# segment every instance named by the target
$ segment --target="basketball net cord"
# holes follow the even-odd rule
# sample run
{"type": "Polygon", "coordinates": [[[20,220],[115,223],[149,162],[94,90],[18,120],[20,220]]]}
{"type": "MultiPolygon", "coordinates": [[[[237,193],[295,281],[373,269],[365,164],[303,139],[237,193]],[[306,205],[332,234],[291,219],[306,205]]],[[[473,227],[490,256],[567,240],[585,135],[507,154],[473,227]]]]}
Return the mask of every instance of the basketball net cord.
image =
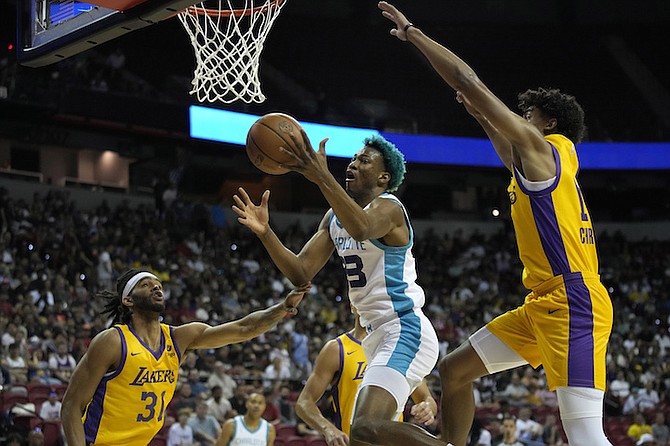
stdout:
{"type": "Polygon", "coordinates": [[[232,4],[233,0],[216,0],[211,4],[218,3],[218,8],[207,8],[204,2],[190,7],[178,14],[179,19],[187,32],[195,52],[196,65],[190,94],[195,95],[199,102],[216,102],[231,103],[237,101],[261,103],[266,99],[261,90],[259,75],[259,63],[265,40],[273,24],[287,0],[244,0],[244,7],[236,9],[232,4]]]}

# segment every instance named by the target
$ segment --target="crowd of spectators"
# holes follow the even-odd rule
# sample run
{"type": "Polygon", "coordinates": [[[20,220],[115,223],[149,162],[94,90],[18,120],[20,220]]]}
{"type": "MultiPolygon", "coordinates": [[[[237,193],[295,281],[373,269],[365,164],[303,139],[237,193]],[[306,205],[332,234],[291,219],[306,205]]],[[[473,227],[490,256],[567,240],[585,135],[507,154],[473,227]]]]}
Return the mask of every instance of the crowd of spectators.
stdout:
{"type": "MultiPolygon", "coordinates": [[[[85,352],[91,338],[109,323],[99,315],[103,303],[92,297],[97,290],[113,288],[116,277],[130,267],[150,267],[163,280],[167,308],[163,320],[170,324],[201,320],[215,325],[244,315],[279,299],[291,286],[272,263],[257,238],[240,225],[214,225],[205,203],[176,201],[159,216],[151,206],[131,206],[125,202],[113,209],[104,202],[92,210],[82,210],[70,199],[66,189],[53,188],[47,195],[35,195],[32,202],[13,198],[7,190],[0,189],[0,336],[2,373],[0,381],[5,393],[26,383],[67,384],[73,367],[85,352]]],[[[313,282],[313,287],[297,316],[251,342],[189,354],[183,362],[176,396],[167,411],[175,421],[185,407],[197,414],[198,403],[204,402],[210,415],[220,422],[244,409],[244,401],[250,391],[263,390],[268,396],[268,416],[275,423],[296,423],[291,404],[310,371],[314,359],[326,341],[351,328],[353,323],[345,294],[346,286],[340,263],[334,256],[313,282]]],[[[655,417],[667,413],[670,387],[670,243],[666,241],[628,241],[620,234],[599,234],[602,280],[610,289],[616,316],[608,355],[608,382],[606,417],[626,417],[631,426],[636,416],[663,426],[665,421],[655,417]]],[[[416,238],[415,255],[418,261],[419,281],[426,291],[426,310],[438,333],[442,355],[454,348],[477,328],[498,314],[519,304],[526,292],[519,284],[520,263],[516,255],[514,237],[509,229],[488,237],[476,233],[466,236],[461,233],[439,234],[430,230],[416,238]]],[[[546,408],[556,408],[555,394],[546,390],[543,372],[528,367],[479,380],[475,392],[477,407],[494,416],[507,410],[519,415],[520,420],[536,419],[539,426],[527,423],[536,443],[547,431],[559,439],[545,444],[559,444],[560,436],[551,420],[536,416],[546,408]]],[[[279,233],[288,248],[298,249],[308,236],[296,222],[279,233]]],[[[440,395],[436,375],[428,379],[436,395],[440,395]]]]}

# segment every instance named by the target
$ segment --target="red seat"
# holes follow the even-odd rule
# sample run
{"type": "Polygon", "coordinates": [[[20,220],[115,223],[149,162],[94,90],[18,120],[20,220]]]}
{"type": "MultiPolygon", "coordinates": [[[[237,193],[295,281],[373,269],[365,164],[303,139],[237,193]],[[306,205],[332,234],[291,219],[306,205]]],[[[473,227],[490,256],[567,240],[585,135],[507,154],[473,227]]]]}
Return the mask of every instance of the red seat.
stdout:
{"type": "Polygon", "coordinates": [[[149,446],[166,446],[167,444],[167,439],[162,437],[157,436],[155,437],[154,437],[148,445],[149,446]]]}
{"type": "Polygon", "coordinates": [[[162,438],[167,439],[169,434],[169,430],[172,424],[172,423],[165,422],[164,424],[154,438],[158,437],[162,438]]]}
{"type": "Polygon", "coordinates": [[[54,390],[57,392],[59,401],[60,400],[62,400],[64,394],[67,388],[67,384],[58,384],[53,386],[53,390],[54,390]]]}
{"type": "Polygon", "coordinates": [[[44,446],[59,446],[61,442],[61,423],[57,421],[44,421],[42,424],[42,432],[44,436],[44,446]]]}
{"type": "Polygon", "coordinates": [[[42,397],[47,398],[49,394],[53,389],[50,385],[42,383],[28,383],[27,386],[29,399],[37,398],[42,397]]]}
{"type": "Polygon", "coordinates": [[[297,430],[294,425],[286,424],[281,424],[281,423],[275,426],[276,438],[285,439],[291,436],[297,436],[297,430]]]}
{"type": "Polygon", "coordinates": [[[35,428],[39,427],[41,428],[43,421],[43,420],[37,417],[35,417],[30,419],[30,430],[34,430],[35,428]]]}
{"type": "Polygon", "coordinates": [[[29,402],[28,397],[24,395],[13,394],[9,393],[5,393],[2,397],[2,413],[9,411],[14,405],[19,404],[25,404],[29,402]]]}
{"type": "Polygon", "coordinates": [[[18,385],[14,384],[16,385],[12,385],[6,390],[7,394],[12,394],[17,395],[28,396],[28,388],[24,385],[18,385]]]}
{"type": "Polygon", "coordinates": [[[30,396],[30,397],[27,398],[31,401],[30,402],[34,404],[37,409],[37,413],[40,413],[40,408],[45,401],[49,399],[48,397],[43,396],[39,396],[34,398],[30,396]]]}
{"type": "Polygon", "coordinates": [[[326,441],[323,437],[319,436],[307,436],[309,437],[305,437],[306,441],[306,446],[327,446],[327,442],[326,441]]]}
{"type": "Polygon", "coordinates": [[[306,438],[300,436],[294,435],[290,436],[283,438],[284,446],[306,446],[306,438]]]}

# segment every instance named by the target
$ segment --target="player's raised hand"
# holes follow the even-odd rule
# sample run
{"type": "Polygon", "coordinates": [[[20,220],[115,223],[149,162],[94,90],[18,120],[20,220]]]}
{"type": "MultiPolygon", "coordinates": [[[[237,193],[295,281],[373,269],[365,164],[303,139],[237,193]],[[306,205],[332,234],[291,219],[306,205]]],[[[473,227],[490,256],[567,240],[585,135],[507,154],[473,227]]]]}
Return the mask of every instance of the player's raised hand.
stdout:
{"type": "Polygon", "coordinates": [[[392,21],[396,27],[390,31],[390,34],[403,41],[407,41],[407,30],[411,22],[394,6],[385,1],[381,1],[378,3],[378,7],[382,12],[382,16],[392,21]]]}
{"type": "Polygon", "coordinates": [[[256,205],[250,198],[248,194],[244,188],[241,187],[237,189],[239,194],[232,197],[236,204],[232,206],[233,211],[238,214],[238,222],[246,226],[256,234],[261,235],[267,231],[269,227],[269,217],[268,204],[271,191],[267,190],[262,194],[260,205],[256,205]]]}
{"type": "Polygon", "coordinates": [[[289,133],[293,142],[292,147],[288,148],[283,147],[279,149],[293,160],[289,163],[283,163],[281,167],[300,173],[312,182],[319,184],[324,176],[331,175],[328,168],[325,147],[329,137],[320,141],[318,152],[314,150],[310,140],[303,128],[300,128],[301,138],[293,133],[289,133]]]}

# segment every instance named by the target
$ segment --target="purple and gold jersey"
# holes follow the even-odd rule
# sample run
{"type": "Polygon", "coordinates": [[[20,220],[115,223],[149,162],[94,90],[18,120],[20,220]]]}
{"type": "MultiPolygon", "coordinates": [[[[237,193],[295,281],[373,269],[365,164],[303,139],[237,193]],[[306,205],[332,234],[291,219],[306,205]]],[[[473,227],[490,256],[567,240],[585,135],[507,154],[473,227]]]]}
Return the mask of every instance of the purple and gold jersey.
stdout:
{"type": "Polygon", "coordinates": [[[578,271],[585,275],[597,276],[598,272],[598,263],[594,233],[590,216],[577,181],[577,173],[579,168],[577,156],[573,143],[563,135],[552,134],[544,137],[552,146],[556,164],[556,179],[552,185],[542,191],[531,191],[524,187],[516,167],[508,191],[511,202],[511,212],[517,240],[520,258],[524,266],[522,281],[526,288],[534,290],[544,282],[556,276],[578,271]]]}
{"type": "Polygon", "coordinates": [[[487,324],[489,330],[535,367],[543,364],[550,390],[563,386],[587,387],[606,390],[606,351],[612,325],[613,315],[611,300],[607,291],[600,281],[594,233],[590,217],[577,182],[578,162],[575,148],[571,141],[562,135],[552,134],[544,137],[552,147],[556,164],[556,178],[542,190],[534,191],[524,186],[522,177],[516,168],[508,190],[512,205],[512,217],[523,267],[523,284],[533,291],[527,295],[523,305],[499,316],[487,324]]]}
{"type": "Polygon", "coordinates": [[[165,409],[171,400],[175,390],[181,355],[172,338],[172,327],[161,323],[161,343],[158,351],[154,352],[136,335],[129,325],[114,325],[120,336],[122,348],[121,361],[117,370],[110,372],[103,377],[85,411],[83,418],[86,441],[93,445],[108,445],[143,446],[147,445],[164,424],[165,409]]]}
{"type": "Polygon", "coordinates": [[[356,398],[357,392],[367,365],[367,361],[362,347],[360,341],[356,339],[349,333],[345,333],[336,338],[339,348],[340,368],[335,383],[332,387],[331,392],[333,407],[335,414],[335,418],[334,422],[336,426],[349,436],[350,432],[350,426],[356,398]]]}

